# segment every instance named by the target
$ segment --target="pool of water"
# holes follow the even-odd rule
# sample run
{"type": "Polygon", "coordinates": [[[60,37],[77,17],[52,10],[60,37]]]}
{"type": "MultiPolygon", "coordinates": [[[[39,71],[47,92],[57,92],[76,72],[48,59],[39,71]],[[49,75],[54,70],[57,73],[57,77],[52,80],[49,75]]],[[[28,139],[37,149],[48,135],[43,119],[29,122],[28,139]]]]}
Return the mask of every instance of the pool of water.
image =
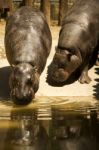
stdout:
{"type": "MultiPolygon", "coordinates": [[[[13,108],[1,113],[0,120],[0,150],[99,150],[99,117],[98,102],[92,103],[90,106],[87,100],[87,103],[81,102],[75,103],[75,101],[72,101],[72,103],[68,103],[68,100],[61,98],[55,99],[54,103],[53,103],[51,98],[50,98],[43,101],[39,101],[36,105],[34,104],[26,107],[17,107],[13,108]],[[10,111],[10,113],[8,113],[10,114],[6,113],[10,111]]],[[[8,109],[11,106],[7,106],[8,109]]]]}

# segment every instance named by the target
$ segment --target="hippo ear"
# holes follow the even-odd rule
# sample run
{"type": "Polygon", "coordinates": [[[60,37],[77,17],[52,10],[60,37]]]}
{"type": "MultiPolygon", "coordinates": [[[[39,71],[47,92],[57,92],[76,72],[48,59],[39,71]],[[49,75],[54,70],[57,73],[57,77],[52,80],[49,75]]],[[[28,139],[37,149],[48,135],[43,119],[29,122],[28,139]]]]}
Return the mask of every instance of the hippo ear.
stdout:
{"type": "Polygon", "coordinates": [[[79,61],[81,63],[82,62],[82,58],[81,54],[79,50],[77,50],[75,54],[72,55],[71,60],[74,61],[79,61]]]}
{"type": "Polygon", "coordinates": [[[82,61],[82,59],[75,55],[72,55],[71,58],[71,62],[73,62],[75,64],[80,65],[82,61]]]}

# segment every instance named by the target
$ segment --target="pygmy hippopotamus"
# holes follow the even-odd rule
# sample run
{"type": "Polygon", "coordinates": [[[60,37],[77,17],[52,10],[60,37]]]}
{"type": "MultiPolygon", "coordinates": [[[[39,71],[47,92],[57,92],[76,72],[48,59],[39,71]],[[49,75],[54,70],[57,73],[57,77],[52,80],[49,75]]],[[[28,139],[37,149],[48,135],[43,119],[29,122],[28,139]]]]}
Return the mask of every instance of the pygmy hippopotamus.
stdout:
{"type": "Polygon", "coordinates": [[[16,104],[23,104],[21,105],[27,104],[33,99],[39,87],[39,82],[40,76],[44,68],[51,49],[52,38],[50,30],[45,17],[41,11],[35,10],[31,7],[27,6],[23,6],[17,10],[7,19],[5,33],[5,44],[6,54],[8,61],[10,64],[12,68],[12,73],[11,73],[9,81],[11,90],[11,96],[13,100],[16,104]]]}
{"type": "Polygon", "coordinates": [[[63,20],[62,26],[59,35],[58,44],[52,61],[48,68],[48,82],[51,80],[57,83],[62,83],[66,82],[68,78],[72,77],[72,74],[79,74],[78,78],[80,83],[90,83],[91,79],[88,75],[88,69],[89,69],[94,65],[96,60],[97,60],[97,56],[99,47],[99,0],[77,0],[70,10],[69,9],[64,19],[63,20]]]}

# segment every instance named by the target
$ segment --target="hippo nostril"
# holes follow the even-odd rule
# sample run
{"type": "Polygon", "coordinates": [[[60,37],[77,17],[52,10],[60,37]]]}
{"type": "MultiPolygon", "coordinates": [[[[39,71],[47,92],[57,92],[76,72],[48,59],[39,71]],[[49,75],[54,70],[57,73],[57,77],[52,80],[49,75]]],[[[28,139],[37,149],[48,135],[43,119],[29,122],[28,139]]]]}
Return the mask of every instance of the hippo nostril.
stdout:
{"type": "Polygon", "coordinates": [[[21,99],[25,99],[23,100],[27,101],[33,98],[33,94],[30,92],[29,91],[26,95],[25,93],[21,99]]]}

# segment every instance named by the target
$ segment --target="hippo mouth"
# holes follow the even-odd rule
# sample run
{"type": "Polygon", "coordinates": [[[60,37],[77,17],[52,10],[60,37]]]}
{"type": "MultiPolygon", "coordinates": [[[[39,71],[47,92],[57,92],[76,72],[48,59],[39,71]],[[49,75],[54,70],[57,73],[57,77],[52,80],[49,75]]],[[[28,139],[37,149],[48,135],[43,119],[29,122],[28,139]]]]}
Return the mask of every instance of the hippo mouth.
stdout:
{"type": "Polygon", "coordinates": [[[32,92],[32,94],[27,95],[29,96],[23,96],[19,97],[15,92],[15,90],[11,90],[11,94],[10,94],[12,99],[14,103],[14,104],[19,105],[27,105],[33,100],[35,96],[34,92],[32,92]]]}
{"type": "Polygon", "coordinates": [[[25,99],[27,98],[18,99],[14,97],[13,100],[13,102],[17,105],[27,105],[33,100],[31,99],[25,99]]]}

